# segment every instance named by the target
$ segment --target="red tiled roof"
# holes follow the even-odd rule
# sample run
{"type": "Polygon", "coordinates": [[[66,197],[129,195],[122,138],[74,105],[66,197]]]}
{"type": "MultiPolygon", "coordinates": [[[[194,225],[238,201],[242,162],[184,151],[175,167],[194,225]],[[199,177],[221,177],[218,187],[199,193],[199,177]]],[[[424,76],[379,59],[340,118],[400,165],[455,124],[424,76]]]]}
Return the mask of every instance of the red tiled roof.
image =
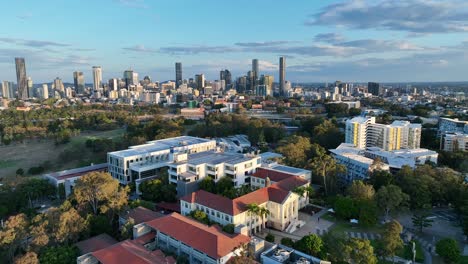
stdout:
{"type": "Polygon", "coordinates": [[[247,205],[253,203],[260,205],[268,201],[272,201],[278,203],[282,203],[284,200],[294,188],[305,185],[309,182],[302,178],[295,176],[289,177],[268,187],[262,188],[232,200],[231,199],[202,190],[196,191],[180,199],[190,203],[196,203],[230,215],[237,215],[247,210],[247,205]]]}
{"type": "Polygon", "coordinates": [[[135,224],[138,224],[152,220],[156,218],[164,216],[163,214],[150,210],[141,206],[138,207],[130,210],[126,217],[128,220],[128,218],[132,218],[133,219],[135,224]]]}
{"type": "Polygon", "coordinates": [[[225,256],[237,247],[250,241],[249,237],[241,234],[229,235],[220,231],[220,229],[214,226],[209,227],[182,215],[175,213],[170,214],[170,215],[147,222],[147,225],[169,236],[190,246],[195,249],[200,251],[215,259],[218,259],[225,256]]]}
{"type": "Polygon", "coordinates": [[[150,242],[154,241],[156,234],[155,232],[148,232],[148,233],[139,237],[133,240],[137,243],[143,246],[146,244],[150,243],[150,242]]]}
{"type": "Polygon", "coordinates": [[[163,253],[159,250],[151,252],[136,242],[131,240],[126,240],[119,243],[101,250],[91,253],[100,263],[105,264],[130,264],[128,263],[137,264],[174,264],[177,262],[171,257],[165,257],[163,253]]]}
{"type": "Polygon", "coordinates": [[[268,177],[271,181],[276,182],[278,182],[291,177],[296,177],[294,176],[296,175],[283,172],[273,170],[262,168],[258,168],[255,173],[252,174],[253,178],[254,177],[265,179],[268,177]]]}
{"type": "Polygon", "coordinates": [[[77,248],[79,249],[82,254],[85,254],[103,249],[115,244],[119,242],[107,234],[103,233],[103,234],[98,235],[82,241],[76,243],[77,248]]]}

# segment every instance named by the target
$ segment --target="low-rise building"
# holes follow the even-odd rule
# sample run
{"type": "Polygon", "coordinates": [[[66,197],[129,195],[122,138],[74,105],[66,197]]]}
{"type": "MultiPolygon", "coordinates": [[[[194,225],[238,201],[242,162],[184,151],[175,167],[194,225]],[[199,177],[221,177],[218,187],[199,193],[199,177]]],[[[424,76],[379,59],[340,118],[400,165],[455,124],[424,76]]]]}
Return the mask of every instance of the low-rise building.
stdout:
{"type": "Polygon", "coordinates": [[[250,239],[247,235],[237,234],[231,235],[223,232],[219,226],[215,225],[210,227],[182,215],[173,212],[172,214],[134,226],[134,239],[154,233],[153,239],[158,247],[174,253],[179,256],[187,257],[189,263],[224,264],[233,256],[240,255],[244,245],[248,244],[250,239]]]}
{"type": "Polygon", "coordinates": [[[293,176],[270,185],[266,179],[268,184],[264,187],[234,199],[230,199],[225,197],[207,192],[203,190],[199,190],[181,198],[181,214],[187,215],[196,210],[204,211],[211,220],[223,225],[230,224],[234,225],[236,232],[246,234],[259,231],[267,226],[279,230],[284,230],[291,226],[298,225],[298,211],[307,204],[306,202],[308,194],[303,192],[302,196],[293,191],[298,187],[302,187],[309,186],[309,181],[299,177],[293,176]],[[248,211],[248,204],[254,204],[267,209],[271,212],[267,215],[256,215],[252,216],[248,211]]]}
{"type": "Polygon", "coordinates": [[[49,180],[57,189],[61,193],[60,189],[63,188],[65,196],[64,198],[69,196],[73,192],[73,188],[75,185],[75,181],[79,179],[84,175],[93,172],[106,172],[108,168],[107,163],[93,165],[72,169],[56,172],[44,174],[43,173],[42,177],[49,180]]]}
{"type": "Polygon", "coordinates": [[[438,128],[439,135],[441,135],[445,133],[463,133],[468,134],[468,121],[463,121],[456,118],[454,119],[441,117],[439,120],[439,130],[438,128]]]}
{"type": "Polygon", "coordinates": [[[331,264],[331,262],[322,260],[316,257],[306,254],[302,252],[285,246],[280,244],[281,245],[275,245],[261,254],[261,262],[264,264],[284,264],[288,263],[305,264],[331,264]]]}

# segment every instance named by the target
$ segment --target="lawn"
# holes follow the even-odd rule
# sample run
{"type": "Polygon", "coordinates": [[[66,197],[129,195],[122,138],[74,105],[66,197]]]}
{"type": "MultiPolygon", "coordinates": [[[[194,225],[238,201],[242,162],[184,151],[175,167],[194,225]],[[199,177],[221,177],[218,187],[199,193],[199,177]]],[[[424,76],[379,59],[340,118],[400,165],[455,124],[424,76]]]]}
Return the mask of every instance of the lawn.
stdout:
{"type": "Polygon", "coordinates": [[[378,233],[382,233],[383,229],[381,225],[378,225],[370,227],[363,226],[349,223],[349,221],[338,219],[332,214],[328,213],[324,215],[321,218],[335,223],[330,229],[331,232],[336,232],[341,233],[348,232],[373,233],[377,234],[378,233]]]}

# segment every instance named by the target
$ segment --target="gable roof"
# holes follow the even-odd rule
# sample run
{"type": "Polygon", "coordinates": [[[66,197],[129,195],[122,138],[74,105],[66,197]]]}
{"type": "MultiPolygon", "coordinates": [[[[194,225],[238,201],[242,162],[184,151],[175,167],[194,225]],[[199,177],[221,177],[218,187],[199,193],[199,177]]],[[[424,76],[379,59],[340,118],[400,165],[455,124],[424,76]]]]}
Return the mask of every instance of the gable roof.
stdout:
{"type": "Polygon", "coordinates": [[[248,203],[249,204],[255,203],[259,205],[269,201],[272,201],[277,203],[281,203],[285,200],[289,193],[297,187],[302,186],[308,183],[308,181],[299,177],[290,175],[289,177],[268,187],[264,187],[232,200],[223,196],[211,193],[203,190],[199,190],[181,198],[181,200],[190,203],[196,203],[230,215],[237,215],[246,211],[248,203]]]}
{"type": "Polygon", "coordinates": [[[296,175],[283,172],[273,170],[262,168],[258,168],[252,175],[253,177],[265,179],[268,177],[271,181],[275,182],[279,182],[286,179],[292,177],[296,177],[294,176],[296,175]]]}
{"type": "Polygon", "coordinates": [[[175,259],[171,257],[167,257],[159,250],[153,251],[149,251],[144,247],[136,242],[131,240],[126,240],[111,246],[92,253],[92,254],[100,263],[105,264],[130,264],[128,263],[137,264],[174,264],[176,263],[175,259]]]}
{"type": "Polygon", "coordinates": [[[119,242],[113,238],[109,235],[105,233],[98,235],[85,240],[79,242],[75,244],[82,254],[85,254],[103,249],[115,244],[119,242]]]}
{"type": "Polygon", "coordinates": [[[225,256],[241,245],[250,242],[250,237],[240,234],[231,235],[221,232],[220,228],[216,226],[209,227],[189,218],[176,213],[171,214],[161,218],[155,219],[146,223],[149,226],[169,236],[190,246],[195,249],[200,251],[215,259],[218,259],[225,256]]]}

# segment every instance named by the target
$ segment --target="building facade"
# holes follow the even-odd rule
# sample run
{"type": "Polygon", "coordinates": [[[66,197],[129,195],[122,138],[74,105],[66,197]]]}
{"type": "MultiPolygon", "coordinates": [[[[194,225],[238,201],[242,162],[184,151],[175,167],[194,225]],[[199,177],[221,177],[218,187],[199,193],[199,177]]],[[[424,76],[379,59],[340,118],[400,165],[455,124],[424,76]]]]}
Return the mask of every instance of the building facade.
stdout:
{"type": "Polygon", "coordinates": [[[81,72],[75,71],[74,73],[73,71],[74,87],[76,94],[84,94],[85,88],[85,83],[84,76],[83,72],[81,72]]]}
{"type": "Polygon", "coordinates": [[[15,58],[16,71],[17,79],[17,85],[18,99],[24,100],[28,98],[29,98],[29,93],[27,79],[26,70],[25,59],[23,58],[15,58]]]}
{"type": "Polygon", "coordinates": [[[179,87],[182,83],[182,63],[180,62],[176,62],[175,65],[175,79],[176,87],[179,87]]]}
{"type": "Polygon", "coordinates": [[[285,96],[286,94],[285,84],[286,80],[286,58],[284,57],[280,57],[279,60],[279,91],[281,96],[285,96]]]}
{"type": "Polygon", "coordinates": [[[102,70],[101,66],[94,66],[92,67],[93,75],[93,94],[94,92],[94,91],[98,91],[102,86],[102,70]]]}
{"type": "Polygon", "coordinates": [[[454,151],[468,151],[468,134],[460,133],[444,133],[442,137],[441,144],[441,148],[442,150],[451,152],[454,151]]]}

